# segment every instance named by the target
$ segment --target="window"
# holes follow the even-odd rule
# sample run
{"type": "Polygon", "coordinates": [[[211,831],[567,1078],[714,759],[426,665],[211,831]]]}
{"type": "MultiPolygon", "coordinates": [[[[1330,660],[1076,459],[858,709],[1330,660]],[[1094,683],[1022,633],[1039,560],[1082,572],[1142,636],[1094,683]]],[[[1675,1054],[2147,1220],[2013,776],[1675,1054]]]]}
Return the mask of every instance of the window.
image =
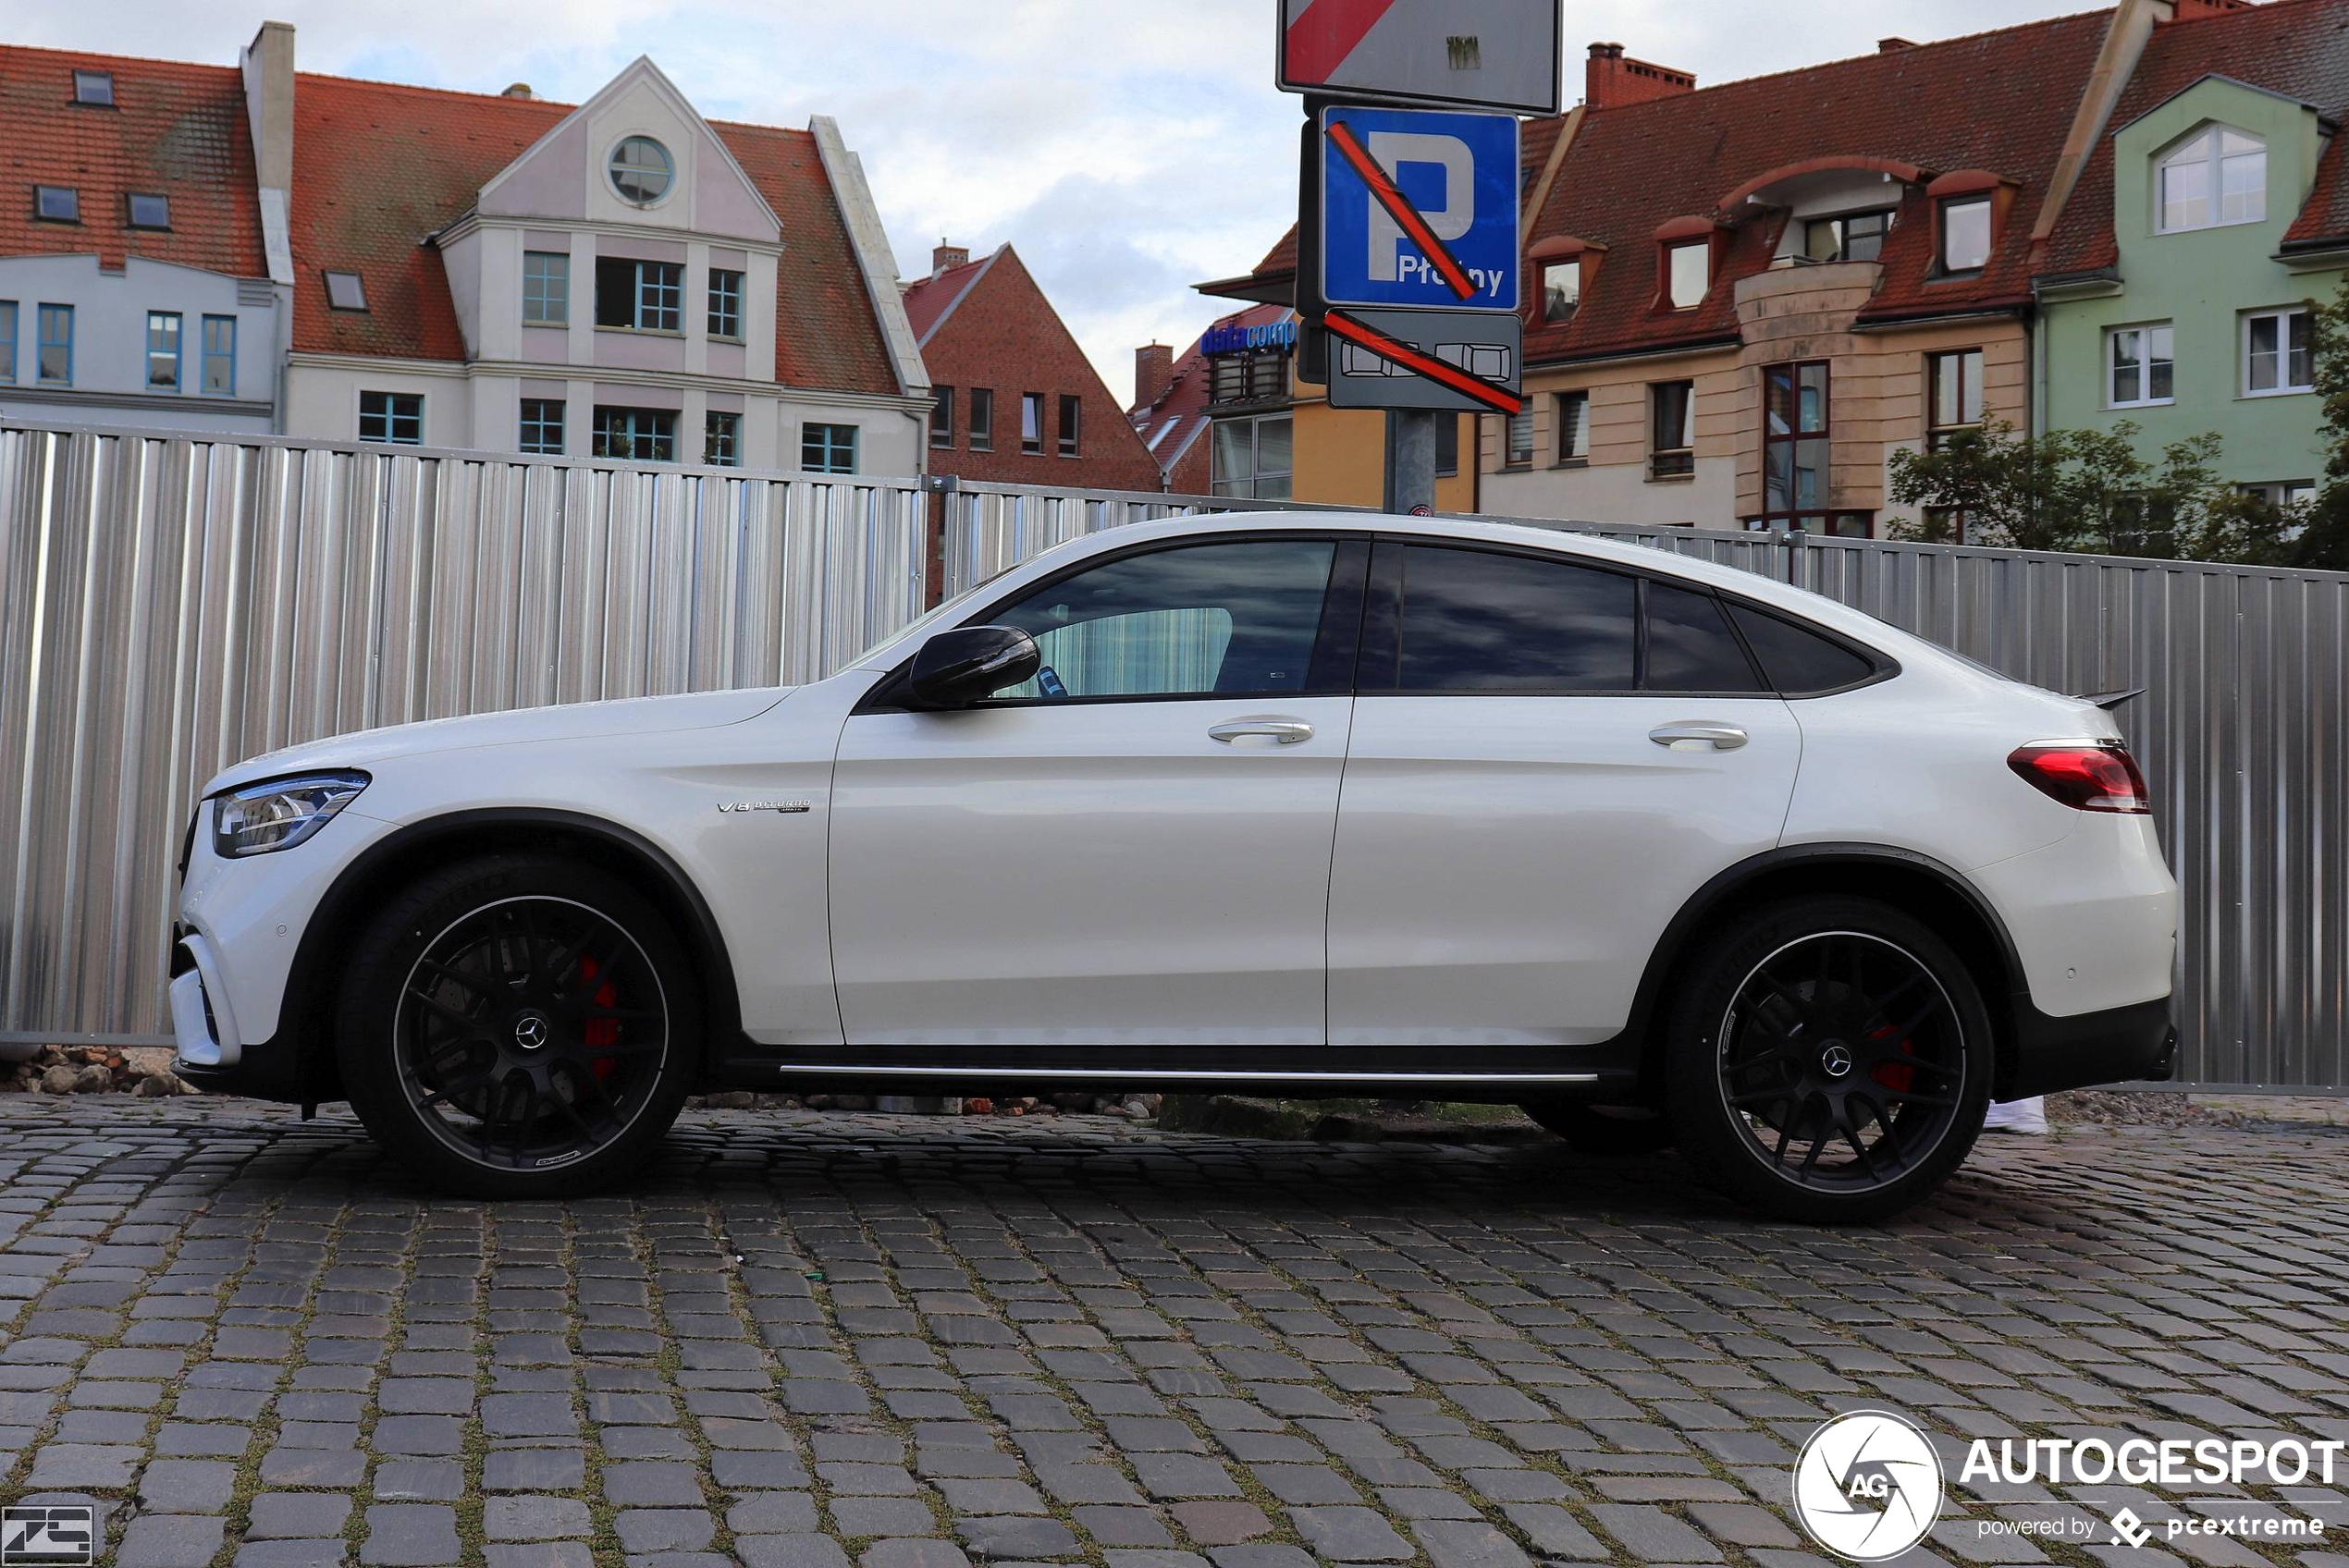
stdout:
{"type": "Polygon", "coordinates": [[[69,385],[73,379],[74,306],[44,303],[38,307],[38,325],[36,381],[48,384],[69,385]]]}
{"type": "Polygon", "coordinates": [[[681,263],[600,256],[596,264],[596,327],[676,334],[682,332],[683,267],[681,263]]]}
{"type": "Polygon", "coordinates": [[[1709,242],[1699,241],[1670,246],[1666,251],[1668,300],[1673,309],[1691,309],[1702,301],[1709,286],[1709,242]]]}
{"type": "Polygon", "coordinates": [[[18,332],[18,313],[17,302],[12,300],[0,300],[0,384],[13,384],[17,379],[16,364],[18,332]]]}
{"type": "Polygon", "coordinates": [[[2215,124],[2205,128],[2159,161],[2158,172],[2158,227],[2162,233],[2263,221],[2265,214],[2265,144],[2257,138],[2215,124]]]}
{"type": "Polygon", "coordinates": [[[645,136],[630,136],[621,141],[609,157],[609,173],[613,189],[624,200],[638,205],[650,205],[660,200],[668,191],[673,180],[673,165],[668,150],[658,141],[645,136]]]}
{"type": "Polygon", "coordinates": [[[1627,692],[1634,689],[1636,578],[1547,558],[1458,548],[1405,545],[1393,689],[1407,692],[1627,692]]]}
{"type": "Polygon", "coordinates": [[[80,223],[78,190],[70,188],[37,185],[35,190],[37,218],[43,221],[65,223],[80,223]]]}
{"type": "Polygon", "coordinates": [[[1815,695],[1858,684],[1877,673],[1875,662],[1837,641],[1766,612],[1730,600],[1728,609],[1762,668],[1771,689],[1786,696],[1815,695]]]}
{"type": "Polygon", "coordinates": [[[566,451],[566,403],[563,399],[523,398],[520,402],[519,447],[523,454],[560,456],[566,451]]]}
{"type": "Polygon", "coordinates": [[[734,411],[706,411],[703,461],[707,466],[729,467],[741,466],[740,436],[741,415],[734,411]]]}
{"type": "Polygon", "coordinates": [[[145,342],[145,388],[150,391],[178,391],[180,380],[181,336],[182,318],[180,313],[152,312],[146,315],[145,342]]]}
{"type": "Polygon", "coordinates": [[[1580,304],[1581,263],[1578,260],[1545,263],[1542,270],[1543,320],[1555,322],[1570,318],[1580,304]]]}
{"type": "Polygon", "coordinates": [[[1210,402],[1218,405],[1248,404],[1278,399],[1287,392],[1289,355],[1285,352],[1220,353],[1210,357],[1210,402]]]}
{"type": "Polygon", "coordinates": [[[1507,419],[1505,429],[1506,439],[1505,466],[1511,468],[1529,468],[1532,459],[1534,438],[1532,405],[1530,399],[1524,408],[1507,419]]]}
{"type": "Polygon", "coordinates": [[[233,316],[205,315],[202,319],[201,364],[202,389],[204,395],[228,397],[235,394],[237,319],[233,316]]]}
{"type": "Polygon", "coordinates": [[[1890,211],[1874,211],[1811,220],[1805,226],[1803,256],[1814,263],[1878,260],[1884,238],[1892,222],[1890,211]]]}
{"type": "Polygon", "coordinates": [[[1026,453],[1040,453],[1042,449],[1041,429],[1043,415],[1044,396],[1039,393],[1023,393],[1021,402],[1021,450],[1026,453]]]}
{"type": "Polygon", "coordinates": [[[2107,336],[2108,406],[2128,407],[2171,402],[2173,383],[2172,328],[2168,323],[2108,330],[2107,336]]]}
{"type": "Polygon", "coordinates": [[[1991,201],[1986,195],[1942,202],[1940,209],[1940,267],[1944,274],[1975,272],[1986,265],[1991,247],[1991,201]]]}
{"type": "Polygon", "coordinates": [[[1983,352],[1977,349],[1926,355],[1928,450],[1939,448],[1947,435],[1958,430],[1978,426],[1983,419],[1983,352]]]}
{"type": "Polygon", "coordinates": [[[933,405],[930,414],[929,435],[930,447],[934,448],[952,448],[954,443],[954,418],[955,407],[954,389],[945,385],[933,387],[933,405]]]}
{"type": "Polygon", "coordinates": [[[2247,313],[2243,319],[2243,389],[2244,396],[2265,396],[2314,390],[2310,313],[2304,306],[2247,313]]]}
{"type": "Polygon", "coordinates": [[[739,341],[744,337],[743,307],[744,275],[739,270],[713,269],[708,273],[708,308],[707,333],[713,338],[739,341]]]}
{"type": "Polygon", "coordinates": [[[809,423],[803,426],[801,467],[806,472],[853,475],[856,471],[857,427],[852,424],[809,423]]]}
{"type": "Polygon", "coordinates": [[[1057,442],[1059,455],[1065,457],[1078,457],[1080,447],[1081,399],[1078,396],[1064,394],[1059,397],[1057,442]]]}
{"type": "Polygon", "coordinates": [[[1217,420],[1212,424],[1211,491],[1215,495],[1262,499],[1290,499],[1293,466],[1292,415],[1282,413],[1249,418],[1217,420]]]}
{"type": "Polygon", "coordinates": [[[166,230],[171,227],[168,197],[155,193],[130,193],[126,196],[128,227],[145,229],[166,230]]]}
{"type": "Polygon", "coordinates": [[[1438,414],[1435,423],[1435,447],[1433,472],[1437,477],[1455,476],[1458,471],[1459,443],[1459,417],[1456,414],[1438,414]]]}
{"type": "Polygon", "coordinates": [[[1651,384],[1650,393],[1652,421],[1650,467],[1650,478],[1675,478],[1693,474],[1691,427],[1693,381],[1680,380],[1651,384]]]}
{"type": "Polygon", "coordinates": [[[2314,480],[2302,480],[2246,484],[2238,487],[2244,494],[2254,496],[2273,507],[2286,508],[2306,505],[2314,499],[2317,489],[2314,480]]]}
{"type": "Polygon", "coordinates": [[[567,326],[570,290],[570,257],[567,253],[525,251],[523,260],[523,317],[524,325],[567,326]]]}
{"type": "Polygon", "coordinates": [[[1297,692],[1306,689],[1336,545],[1329,540],[1247,540],[1177,547],[1109,561],[1045,586],[1014,606],[990,614],[990,623],[1019,627],[1036,639],[1044,667],[1030,680],[995,693],[1002,699],[1089,698],[1297,692]]]}
{"type": "Polygon", "coordinates": [[[1579,390],[1557,394],[1556,405],[1558,441],[1557,460],[1560,464],[1581,464],[1587,462],[1589,452],[1589,392],[1579,390]]]}
{"type": "Polygon", "coordinates": [[[1641,642],[1643,663],[1638,684],[1642,691],[1733,693],[1758,692],[1763,685],[1730,626],[1721,602],[1711,594],[1650,580],[1642,584],[1643,632],[1641,642]]]}
{"type": "Polygon", "coordinates": [[[73,71],[73,101],[77,105],[106,107],[115,106],[113,76],[108,71],[77,69],[73,71]]]}
{"type": "Polygon", "coordinates": [[[677,414],[672,410],[596,405],[591,456],[618,460],[672,462],[676,460],[675,432],[677,414]]]}
{"type": "Polygon", "coordinates": [[[368,306],[361,274],[344,271],[327,271],[323,275],[330,310],[366,312],[368,306]]]}
{"type": "Polygon", "coordinates": [[[969,449],[974,452],[990,452],[992,447],[992,390],[985,387],[972,387],[969,393],[970,403],[968,438],[969,449]]]}
{"type": "Polygon", "coordinates": [[[1958,507],[1940,506],[1923,508],[1927,542],[1964,545],[1976,526],[1975,515],[1971,509],[1958,507]]]}
{"type": "Polygon", "coordinates": [[[362,442],[387,444],[420,445],[422,441],[422,395],[363,390],[360,395],[359,438],[362,442]]]}
{"type": "Polygon", "coordinates": [[[1774,364],[1764,368],[1763,521],[1824,532],[1830,476],[1829,367],[1824,361],[1774,364]]]}

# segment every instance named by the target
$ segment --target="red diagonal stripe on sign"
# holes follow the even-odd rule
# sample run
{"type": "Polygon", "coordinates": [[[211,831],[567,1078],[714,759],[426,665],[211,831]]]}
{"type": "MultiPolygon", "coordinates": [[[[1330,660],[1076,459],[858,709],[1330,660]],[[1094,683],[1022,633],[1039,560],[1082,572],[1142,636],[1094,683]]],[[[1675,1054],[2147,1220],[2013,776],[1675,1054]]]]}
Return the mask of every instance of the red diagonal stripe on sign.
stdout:
{"type": "Polygon", "coordinates": [[[1324,84],[1390,8],[1395,0],[1312,0],[1285,29],[1285,63],[1289,80],[1314,85],[1324,84]]]}
{"type": "Polygon", "coordinates": [[[1523,409],[1522,398],[1379,331],[1334,309],[1324,316],[1324,325],[1331,333],[1374,352],[1395,363],[1507,414],[1516,414],[1523,409]]]}
{"type": "Polygon", "coordinates": [[[1474,286],[1466,272],[1383,167],[1373,159],[1347,125],[1333,121],[1327,126],[1327,136],[1367,185],[1372,195],[1436,268],[1440,276],[1459,299],[1466,300],[1474,293],[1474,286]]]}

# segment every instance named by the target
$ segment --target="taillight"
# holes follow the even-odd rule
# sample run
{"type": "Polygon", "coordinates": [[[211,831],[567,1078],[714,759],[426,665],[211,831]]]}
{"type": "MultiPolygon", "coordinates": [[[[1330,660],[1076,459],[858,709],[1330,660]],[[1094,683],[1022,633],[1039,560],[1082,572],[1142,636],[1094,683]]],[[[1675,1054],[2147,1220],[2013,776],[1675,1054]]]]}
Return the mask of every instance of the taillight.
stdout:
{"type": "Polygon", "coordinates": [[[2059,802],[2082,811],[2140,815],[2151,813],[2146,788],[2139,767],[2123,744],[2117,741],[2036,742],[2019,747],[2008,757],[2009,765],[2016,774],[2059,802]]]}

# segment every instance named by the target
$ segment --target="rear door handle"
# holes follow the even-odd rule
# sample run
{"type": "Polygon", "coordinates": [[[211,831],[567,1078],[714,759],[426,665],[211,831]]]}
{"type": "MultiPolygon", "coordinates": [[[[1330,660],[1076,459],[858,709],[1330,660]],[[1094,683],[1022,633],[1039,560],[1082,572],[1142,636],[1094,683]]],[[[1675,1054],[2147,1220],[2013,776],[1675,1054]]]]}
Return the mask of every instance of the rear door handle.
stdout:
{"type": "Polygon", "coordinates": [[[1657,744],[1671,748],[1686,743],[1692,746],[1706,745],[1716,751],[1736,750],[1747,744],[1750,738],[1746,729],[1734,725],[1715,721],[1685,721],[1659,726],[1650,731],[1649,738],[1657,744]]]}
{"type": "Polygon", "coordinates": [[[1282,745],[1295,744],[1310,739],[1313,733],[1312,726],[1305,720],[1268,717],[1234,720],[1211,726],[1207,732],[1213,741],[1228,744],[1247,739],[1270,739],[1282,745]]]}

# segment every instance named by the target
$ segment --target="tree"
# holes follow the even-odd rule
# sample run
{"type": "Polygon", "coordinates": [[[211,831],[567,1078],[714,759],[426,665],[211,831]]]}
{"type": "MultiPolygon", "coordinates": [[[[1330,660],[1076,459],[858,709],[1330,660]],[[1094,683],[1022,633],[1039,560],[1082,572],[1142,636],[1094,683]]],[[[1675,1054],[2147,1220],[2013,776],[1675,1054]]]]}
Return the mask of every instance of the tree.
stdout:
{"type": "Polygon", "coordinates": [[[2320,399],[2320,439],[2327,449],[2324,480],[2313,503],[2306,508],[2303,528],[2286,545],[2286,563],[2297,567],[2349,570],[2349,273],[2345,275],[2333,299],[2311,312],[2311,345],[2314,362],[2314,384],[2320,399]]]}

